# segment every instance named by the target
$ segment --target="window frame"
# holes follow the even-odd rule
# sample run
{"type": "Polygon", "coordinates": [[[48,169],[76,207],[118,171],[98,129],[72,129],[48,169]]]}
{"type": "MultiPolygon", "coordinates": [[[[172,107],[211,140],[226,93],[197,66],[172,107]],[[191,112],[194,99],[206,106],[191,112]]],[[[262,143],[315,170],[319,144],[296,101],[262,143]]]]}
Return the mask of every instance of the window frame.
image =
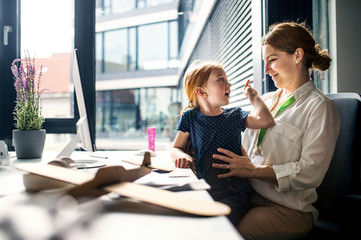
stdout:
{"type": "Polygon", "coordinates": [[[20,5],[20,0],[10,1],[4,0],[0,0],[0,22],[1,26],[8,25],[12,27],[12,32],[8,34],[8,44],[6,47],[1,40],[0,43],[0,77],[0,115],[1,113],[0,122],[0,140],[4,141],[10,151],[15,149],[12,145],[12,131],[14,128],[13,110],[15,106],[16,95],[14,87],[13,77],[10,69],[11,63],[14,59],[19,58],[20,54],[18,47],[20,43],[19,32],[20,32],[19,27],[20,5]]]}
{"type": "MultiPolygon", "coordinates": [[[[95,44],[95,0],[74,0],[74,26],[75,30],[74,45],[76,49],[78,49],[77,53],[79,68],[90,129],[93,142],[95,141],[95,44]]],[[[15,44],[11,44],[6,50],[2,52],[4,59],[4,69],[1,69],[1,75],[4,79],[1,84],[4,88],[5,93],[1,98],[0,108],[2,116],[0,122],[3,130],[0,131],[0,139],[4,139],[10,150],[14,150],[12,143],[12,131],[14,128],[14,122],[12,112],[15,105],[15,90],[13,86],[12,78],[10,69],[11,61],[16,58],[20,58],[20,31],[21,27],[20,25],[21,19],[20,8],[21,0],[15,1],[1,1],[1,7],[6,10],[9,14],[4,14],[1,19],[2,23],[7,23],[13,27],[13,32],[9,36],[9,42],[15,42],[15,44]]],[[[73,118],[46,118],[43,127],[48,134],[71,133],[76,133],[76,123],[79,119],[79,115],[76,101],[74,101],[74,114],[73,118]]]]}

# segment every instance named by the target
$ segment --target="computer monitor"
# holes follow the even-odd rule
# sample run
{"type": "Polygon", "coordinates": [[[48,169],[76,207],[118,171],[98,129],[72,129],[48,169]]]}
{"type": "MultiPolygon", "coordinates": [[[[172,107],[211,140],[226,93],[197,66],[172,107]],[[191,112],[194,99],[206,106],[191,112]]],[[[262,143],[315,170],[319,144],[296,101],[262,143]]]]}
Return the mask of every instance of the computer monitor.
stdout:
{"type": "Polygon", "coordinates": [[[73,51],[72,70],[72,78],[75,89],[75,93],[80,117],[76,124],[76,134],[68,143],[58,155],[57,158],[64,157],[70,157],[74,150],[79,146],[85,151],[94,152],[95,150],[95,145],[92,140],[90,130],[90,125],[88,121],[85,103],[80,76],[77,58],[76,49],[73,51]]]}

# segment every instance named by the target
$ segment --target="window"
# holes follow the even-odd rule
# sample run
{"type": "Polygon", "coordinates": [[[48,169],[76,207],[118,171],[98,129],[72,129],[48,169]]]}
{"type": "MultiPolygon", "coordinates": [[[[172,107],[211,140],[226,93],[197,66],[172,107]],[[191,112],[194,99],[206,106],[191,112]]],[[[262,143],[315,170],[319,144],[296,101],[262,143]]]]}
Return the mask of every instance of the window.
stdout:
{"type": "Polygon", "coordinates": [[[153,126],[157,127],[157,135],[156,150],[168,150],[175,136],[177,120],[181,105],[177,101],[177,91],[175,85],[170,86],[166,83],[168,75],[175,75],[178,64],[178,24],[176,20],[172,20],[100,32],[96,33],[96,55],[97,85],[107,86],[107,90],[97,90],[96,95],[96,141],[97,149],[118,150],[137,150],[147,147],[147,126],[153,126]],[[164,87],[154,87],[152,80],[164,79],[164,87]],[[140,78],[143,83],[141,88],[135,84],[140,78]],[[126,87],[123,81],[128,82],[126,87]]]}
{"type": "MultiPolygon", "coordinates": [[[[231,88],[232,92],[229,107],[233,107],[240,106],[248,111],[250,104],[249,100],[244,96],[243,91],[244,86],[248,79],[254,82],[254,47],[255,41],[252,34],[253,29],[252,18],[252,1],[239,2],[222,0],[218,4],[205,26],[202,34],[195,49],[191,55],[190,63],[196,59],[217,61],[222,63],[232,86],[231,88]]],[[[184,101],[184,106],[188,103],[184,101]]]]}
{"type": "Polygon", "coordinates": [[[29,51],[30,55],[36,57],[37,70],[43,64],[43,73],[40,85],[40,89],[48,89],[42,93],[42,106],[45,119],[44,127],[47,132],[47,136],[45,146],[46,150],[61,150],[76,130],[76,122],[79,117],[76,106],[73,85],[71,81],[71,69],[72,53],[74,48],[78,48],[78,57],[80,72],[82,79],[88,117],[91,128],[91,134],[94,138],[94,115],[95,97],[93,103],[92,98],[94,89],[93,62],[94,60],[91,51],[87,50],[94,48],[94,35],[95,23],[94,19],[95,11],[92,1],[87,2],[71,0],[21,0],[21,32],[20,36],[21,46],[20,52],[29,51]]]}
{"type": "Polygon", "coordinates": [[[128,63],[128,52],[127,29],[122,29],[118,30],[110,31],[104,33],[104,72],[114,72],[125,71],[129,68],[127,67],[128,63]]]}
{"type": "Polygon", "coordinates": [[[173,0],[139,0],[136,2],[138,2],[137,4],[138,8],[142,8],[155,6],[169,3],[173,2],[173,0]]]}
{"type": "Polygon", "coordinates": [[[139,69],[147,70],[152,69],[167,68],[168,56],[168,23],[159,23],[155,24],[147,25],[139,27],[139,38],[138,42],[139,46],[139,69]]]}
{"type": "MultiPolygon", "coordinates": [[[[41,96],[43,116],[48,119],[74,118],[74,97],[71,80],[71,58],[74,47],[74,0],[55,0],[51,1],[43,0],[21,0],[21,58],[24,58],[25,51],[29,52],[30,57],[35,57],[36,68],[39,72],[41,65],[43,67],[40,85],[40,90],[43,90],[41,96]]],[[[50,134],[47,129],[45,149],[61,149],[71,137],[71,134],[63,135],[50,134]]]]}
{"type": "Polygon", "coordinates": [[[43,66],[43,71],[40,85],[40,89],[44,89],[42,96],[42,110],[44,118],[54,118],[73,117],[73,94],[70,75],[71,65],[71,54],[74,47],[74,0],[55,0],[51,1],[43,0],[21,0],[21,54],[23,59],[25,51],[29,51],[30,57],[36,57],[36,63],[38,71],[41,65],[43,66]]]}
{"type": "Polygon", "coordinates": [[[114,14],[126,12],[135,9],[136,4],[136,0],[96,0],[96,12],[97,16],[114,14]]]}
{"type": "Polygon", "coordinates": [[[104,33],[97,33],[96,36],[96,51],[95,55],[96,59],[96,71],[97,73],[101,73],[104,72],[104,67],[103,63],[104,55],[103,56],[104,48],[103,49],[104,43],[103,41],[104,37],[104,33]]]}
{"type": "Polygon", "coordinates": [[[97,16],[108,15],[123,13],[139,8],[144,8],[157,6],[174,2],[174,0],[96,0],[96,8],[97,16]]]}
{"type": "Polygon", "coordinates": [[[176,88],[143,88],[139,89],[131,89],[104,91],[97,91],[97,126],[96,130],[97,134],[97,149],[112,149],[135,150],[147,147],[146,128],[149,126],[155,126],[157,129],[157,135],[156,150],[165,150],[169,149],[171,141],[174,139],[175,135],[177,123],[176,119],[179,113],[180,108],[180,104],[175,101],[176,92],[176,88]]]}
{"type": "MultiPolygon", "coordinates": [[[[313,33],[317,43],[321,45],[323,49],[330,49],[329,40],[329,20],[328,5],[327,1],[313,1],[314,6],[313,11],[313,33]]],[[[329,71],[320,72],[316,71],[313,76],[315,85],[317,87],[324,93],[330,93],[330,75],[329,71]]]]}
{"type": "Polygon", "coordinates": [[[178,67],[178,54],[179,50],[178,41],[178,26],[177,22],[173,21],[169,23],[169,61],[168,66],[169,68],[178,67]]]}
{"type": "Polygon", "coordinates": [[[130,28],[128,32],[129,33],[128,44],[128,65],[128,69],[129,71],[133,71],[137,69],[137,49],[136,40],[137,38],[136,28],[130,28]]]}
{"type": "Polygon", "coordinates": [[[148,70],[172,68],[178,67],[178,25],[177,21],[171,21],[165,22],[134,27],[120,29],[96,33],[96,66],[97,74],[141,70],[148,70]]]}

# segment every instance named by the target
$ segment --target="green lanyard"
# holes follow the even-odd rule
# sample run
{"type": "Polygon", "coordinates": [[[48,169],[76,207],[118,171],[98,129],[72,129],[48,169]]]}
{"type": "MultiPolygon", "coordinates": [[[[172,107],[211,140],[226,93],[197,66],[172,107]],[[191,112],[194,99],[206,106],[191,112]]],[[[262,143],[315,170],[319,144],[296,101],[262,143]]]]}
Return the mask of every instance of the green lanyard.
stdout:
{"type": "MultiPolygon", "coordinates": [[[[293,96],[287,100],[280,108],[274,116],[275,117],[283,111],[296,100],[294,96],[293,96]]],[[[258,137],[257,146],[258,147],[259,147],[267,131],[267,128],[263,128],[265,129],[260,129],[258,137]]]]}

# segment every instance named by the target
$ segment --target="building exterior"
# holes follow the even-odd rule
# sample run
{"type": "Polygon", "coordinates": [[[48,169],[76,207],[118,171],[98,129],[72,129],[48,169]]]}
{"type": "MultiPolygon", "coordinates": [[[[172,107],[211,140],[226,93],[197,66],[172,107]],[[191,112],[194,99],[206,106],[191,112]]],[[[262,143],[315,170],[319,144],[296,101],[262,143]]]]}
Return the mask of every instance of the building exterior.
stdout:
{"type": "Polygon", "coordinates": [[[182,88],[182,76],[187,66],[195,59],[220,61],[224,65],[233,86],[231,102],[231,106],[245,106],[249,105],[243,94],[243,87],[248,78],[253,80],[254,72],[253,49],[259,46],[253,46],[252,42],[253,36],[252,13],[252,1],[194,1],[180,0],[142,1],[98,0],[97,5],[96,39],[96,143],[98,148],[105,149],[140,149],[139,142],[146,142],[146,127],[151,126],[157,127],[157,137],[158,149],[168,149],[175,136],[178,116],[186,101],[182,88]]]}
{"type": "Polygon", "coordinates": [[[159,144],[159,148],[167,148],[174,137],[180,105],[177,88],[180,76],[179,71],[179,51],[185,27],[181,28],[179,23],[184,17],[184,12],[179,12],[182,4],[189,4],[188,1],[164,0],[133,1],[97,0],[96,41],[96,131],[98,148],[108,148],[139,149],[138,145],[132,145],[132,140],[139,142],[139,138],[144,139],[146,134],[146,128],[154,125],[157,129],[157,142],[165,141],[165,145],[159,144]]]}

